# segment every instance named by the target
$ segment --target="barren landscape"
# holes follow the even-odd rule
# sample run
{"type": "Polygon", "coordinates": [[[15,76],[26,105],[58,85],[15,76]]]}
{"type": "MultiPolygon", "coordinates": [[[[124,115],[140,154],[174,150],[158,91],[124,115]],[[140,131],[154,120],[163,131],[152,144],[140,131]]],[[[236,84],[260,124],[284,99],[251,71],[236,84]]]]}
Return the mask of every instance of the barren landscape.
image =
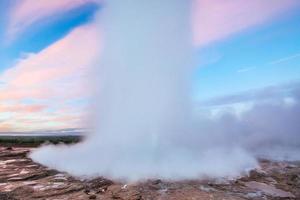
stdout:
{"type": "Polygon", "coordinates": [[[52,200],[57,199],[61,200],[66,199],[78,200],[91,199],[114,199],[133,200],[146,199],[151,200],[156,199],[165,200],[219,200],[266,199],[300,199],[300,163],[294,162],[279,162],[264,160],[260,160],[260,169],[250,171],[249,175],[241,177],[236,180],[228,180],[224,179],[220,180],[188,180],[176,182],[164,180],[147,180],[136,183],[128,183],[110,180],[100,177],[90,180],[86,180],[70,176],[66,173],[61,172],[45,167],[34,162],[26,156],[30,152],[31,148],[11,147],[1,147],[0,152],[0,200],[28,200],[35,199],[52,200]]]}
{"type": "Polygon", "coordinates": [[[300,200],[300,0],[43,0],[0,0],[0,200],[183,200],[300,200]]]}

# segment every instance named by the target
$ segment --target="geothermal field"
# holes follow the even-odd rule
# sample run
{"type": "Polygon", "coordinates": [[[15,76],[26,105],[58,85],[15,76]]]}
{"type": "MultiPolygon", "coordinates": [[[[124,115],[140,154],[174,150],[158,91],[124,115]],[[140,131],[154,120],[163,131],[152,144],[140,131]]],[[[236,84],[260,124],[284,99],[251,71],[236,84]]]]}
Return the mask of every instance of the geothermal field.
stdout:
{"type": "Polygon", "coordinates": [[[43,199],[52,200],[63,199],[67,200],[72,199],[77,200],[100,199],[104,200],[112,199],[135,200],[200,200],[235,200],[252,199],[256,200],[267,199],[273,200],[286,199],[300,199],[300,162],[280,162],[265,160],[259,160],[259,168],[249,171],[249,173],[234,179],[212,179],[208,177],[200,179],[180,180],[176,181],[157,179],[142,180],[134,182],[128,182],[120,180],[112,180],[101,176],[88,179],[74,177],[67,173],[58,171],[44,166],[34,162],[26,156],[34,148],[14,148],[1,148],[0,159],[0,200],[22,200],[43,199]]]}
{"type": "Polygon", "coordinates": [[[64,0],[42,1],[24,0],[19,2],[0,4],[0,8],[8,6],[14,13],[8,21],[8,45],[18,42],[17,49],[8,53],[21,56],[2,63],[14,63],[15,67],[7,69],[0,78],[0,200],[83,200],[87,199],[154,200],[241,200],[246,199],[261,200],[300,199],[300,67],[297,61],[300,57],[299,26],[299,0],[250,0],[109,0],[105,1],[89,0],[64,0]],[[17,39],[22,29],[28,29],[22,38],[17,39]],[[62,24],[54,25],[65,14],[62,24]],[[283,37],[290,41],[283,42],[277,37],[283,37]],[[60,33],[64,36],[61,40],[56,39],[60,33]],[[39,36],[46,27],[50,30],[39,36]],[[52,15],[56,15],[53,19],[45,20],[52,15]],[[201,22],[199,26],[195,27],[195,22],[201,22]],[[45,49],[39,46],[49,44],[45,49]],[[266,23],[264,28],[258,29],[266,23]]]}

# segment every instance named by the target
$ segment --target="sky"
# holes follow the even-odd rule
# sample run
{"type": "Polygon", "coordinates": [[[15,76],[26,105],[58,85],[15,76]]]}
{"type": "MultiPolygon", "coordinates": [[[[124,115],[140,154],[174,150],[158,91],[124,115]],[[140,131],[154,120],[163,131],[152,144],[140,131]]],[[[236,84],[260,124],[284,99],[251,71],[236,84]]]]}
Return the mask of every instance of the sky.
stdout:
{"type": "MultiPolygon", "coordinates": [[[[98,0],[57,0],[47,1],[25,0],[2,0],[0,4],[0,132],[11,132],[57,130],[85,128],[90,103],[91,89],[89,75],[101,50],[103,42],[95,21],[95,16],[103,8],[103,2],[98,0]]],[[[280,97],[289,102],[293,102],[291,91],[300,88],[300,0],[193,0],[191,23],[193,30],[193,39],[197,54],[197,64],[193,76],[193,99],[201,109],[217,112],[225,108],[234,108],[236,112],[241,112],[258,101],[271,101],[280,97]]]]}

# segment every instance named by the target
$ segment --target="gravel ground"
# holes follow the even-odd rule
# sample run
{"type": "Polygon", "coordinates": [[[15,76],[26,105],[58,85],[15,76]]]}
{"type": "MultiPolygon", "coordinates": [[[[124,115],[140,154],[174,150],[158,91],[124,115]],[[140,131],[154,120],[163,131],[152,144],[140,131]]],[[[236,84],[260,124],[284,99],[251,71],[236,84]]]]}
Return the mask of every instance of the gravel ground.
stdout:
{"type": "Polygon", "coordinates": [[[124,183],[110,180],[100,177],[90,180],[81,180],[64,173],[45,167],[33,162],[27,155],[31,149],[29,148],[10,148],[0,147],[0,200],[30,200],[34,199],[51,200],[78,200],[95,199],[104,200],[108,199],[131,200],[231,200],[253,199],[257,200],[268,199],[274,200],[285,199],[300,199],[300,162],[279,162],[264,160],[260,160],[260,169],[251,171],[249,175],[240,178],[236,180],[209,180],[188,180],[176,182],[172,182],[163,180],[148,180],[136,183],[124,183]]]}

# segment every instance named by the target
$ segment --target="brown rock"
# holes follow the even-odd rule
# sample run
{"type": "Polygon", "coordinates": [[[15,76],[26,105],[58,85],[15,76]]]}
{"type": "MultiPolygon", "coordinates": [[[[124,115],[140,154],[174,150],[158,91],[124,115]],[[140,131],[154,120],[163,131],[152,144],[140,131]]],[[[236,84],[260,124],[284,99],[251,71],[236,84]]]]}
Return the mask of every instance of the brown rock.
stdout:
{"type": "Polygon", "coordinates": [[[267,184],[254,181],[250,181],[245,183],[245,186],[250,188],[253,189],[260,191],[266,194],[267,195],[278,198],[295,198],[295,196],[290,192],[289,192],[282,190],[270,185],[267,185],[267,184]]]}
{"type": "Polygon", "coordinates": [[[91,195],[90,194],[89,199],[96,199],[98,197],[95,195],[91,195]]]}

